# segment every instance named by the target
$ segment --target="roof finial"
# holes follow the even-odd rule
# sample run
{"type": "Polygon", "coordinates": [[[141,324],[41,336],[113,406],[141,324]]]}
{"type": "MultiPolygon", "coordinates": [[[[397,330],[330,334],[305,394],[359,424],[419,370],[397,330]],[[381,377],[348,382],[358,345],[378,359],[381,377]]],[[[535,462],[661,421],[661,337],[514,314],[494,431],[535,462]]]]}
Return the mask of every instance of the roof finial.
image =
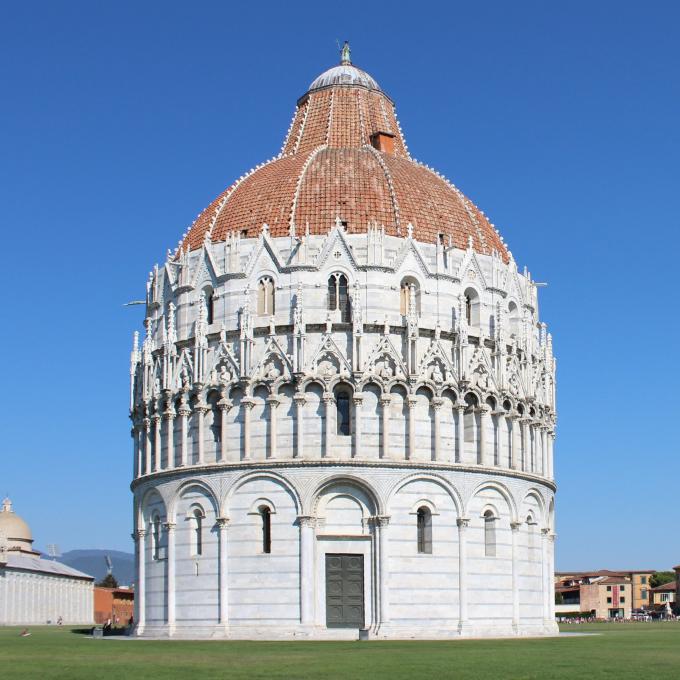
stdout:
{"type": "Polygon", "coordinates": [[[341,50],[341,64],[346,65],[344,64],[351,65],[351,52],[349,43],[346,39],[341,50]]]}

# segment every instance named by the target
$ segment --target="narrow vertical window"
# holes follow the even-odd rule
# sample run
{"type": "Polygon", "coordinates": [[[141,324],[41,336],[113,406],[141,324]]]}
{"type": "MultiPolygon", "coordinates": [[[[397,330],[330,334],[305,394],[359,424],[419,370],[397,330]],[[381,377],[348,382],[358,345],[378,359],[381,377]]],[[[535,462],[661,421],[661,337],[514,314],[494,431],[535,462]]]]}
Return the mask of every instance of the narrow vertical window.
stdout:
{"type": "Polygon", "coordinates": [[[206,289],[204,293],[205,295],[206,313],[207,311],[206,321],[210,326],[214,321],[214,292],[210,289],[206,289]]]}
{"type": "Polygon", "coordinates": [[[491,510],[487,510],[484,514],[484,538],[485,556],[489,557],[496,556],[496,537],[495,524],[496,518],[491,510]]]}
{"type": "Polygon", "coordinates": [[[336,412],[337,434],[347,436],[351,434],[350,419],[350,403],[349,394],[345,391],[340,391],[336,397],[336,412]]]}
{"type": "Polygon", "coordinates": [[[161,530],[161,526],[160,517],[156,515],[153,519],[152,536],[152,555],[154,560],[160,560],[160,550],[161,530]]]}
{"type": "Polygon", "coordinates": [[[275,290],[274,282],[271,277],[263,277],[258,283],[258,290],[257,311],[258,315],[272,315],[275,311],[275,298],[274,294],[275,290]]]}
{"type": "Polygon", "coordinates": [[[271,509],[263,505],[260,510],[262,525],[262,552],[266,554],[271,553],[271,509]]]}
{"type": "Polygon", "coordinates": [[[426,507],[420,507],[417,512],[417,552],[423,554],[432,554],[432,516],[430,510],[426,507]]]}
{"type": "Polygon", "coordinates": [[[334,273],[329,277],[328,284],[328,309],[332,311],[340,310],[341,314],[341,322],[349,322],[351,319],[351,306],[348,283],[346,276],[340,273],[334,273]]]}
{"type": "Polygon", "coordinates": [[[338,290],[339,306],[341,313],[341,320],[344,322],[350,322],[350,304],[347,279],[344,275],[340,275],[338,279],[338,290]]]}
{"type": "Polygon", "coordinates": [[[470,325],[472,324],[472,301],[470,295],[465,295],[465,312],[467,324],[470,325]]]}
{"type": "Polygon", "coordinates": [[[194,512],[194,548],[195,546],[194,555],[202,555],[203,539],[203,516],[201,510],[197,509],[194,512]]]}
{"type": "Polygon", "coordinates": [[[328,309],[332,311],[337,310],[337,279],[336,275],[330,275],[328,282],[328,309]]]}

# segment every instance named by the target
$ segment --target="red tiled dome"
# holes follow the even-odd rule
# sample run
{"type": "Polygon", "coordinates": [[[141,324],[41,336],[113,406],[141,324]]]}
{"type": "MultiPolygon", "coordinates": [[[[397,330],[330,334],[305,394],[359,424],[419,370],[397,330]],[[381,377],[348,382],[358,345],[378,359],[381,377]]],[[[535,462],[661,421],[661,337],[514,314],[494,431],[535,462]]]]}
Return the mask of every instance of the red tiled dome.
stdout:
{"type": "Polygon", "coordinates": [[[224,241],[230,232],[239,232],[242,236],[255,237],[265,222],[272,236],[289,235],[292,226],[300,235],[307,227],[312,235],[328,233],[338,216],[350,234],[366,232],[369,225],[384,225],[386,234],[404,237],[411,222],[415,239],[431,243],[442,233],[447,244],[449,235],[456,247],[466,248],[471,237],[474,250],[486,254],[497,252],[507,261],[508,251],[494,228],[476,206],[457,189],[434,171],[411,159],[397,121],[393,103],[368,74],[346,61],[319,76],[300,100],[280,155],[238,180],[209,205],[197,219],[182,242],[184,248],[194,249],[201,246],[208,231],[213,242],[224,241]]]}

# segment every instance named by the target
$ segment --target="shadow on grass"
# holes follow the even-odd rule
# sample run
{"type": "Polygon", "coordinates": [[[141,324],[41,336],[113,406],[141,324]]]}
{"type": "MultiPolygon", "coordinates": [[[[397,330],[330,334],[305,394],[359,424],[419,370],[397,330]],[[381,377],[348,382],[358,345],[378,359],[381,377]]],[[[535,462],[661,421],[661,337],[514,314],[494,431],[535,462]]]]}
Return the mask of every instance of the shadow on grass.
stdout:
{"type": "MultiPolygon", "coordinates": [[[[128,631],[126,627],[118,627],[103,631],[103,637],[122,636],[126,636],[128,631]]],[[[94,626],[84,628],[73,628],[69,631],[73,634],[87,636],[94,636],[94,630],[102,627],[94,626]]]]}

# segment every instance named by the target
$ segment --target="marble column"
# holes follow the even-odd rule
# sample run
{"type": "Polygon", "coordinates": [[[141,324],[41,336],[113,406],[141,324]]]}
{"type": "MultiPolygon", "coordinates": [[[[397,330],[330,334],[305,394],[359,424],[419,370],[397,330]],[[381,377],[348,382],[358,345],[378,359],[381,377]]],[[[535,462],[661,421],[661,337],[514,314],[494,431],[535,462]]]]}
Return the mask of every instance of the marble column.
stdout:
{"type": "Polygon", "coordinates": [[[495,463],[499,466],[505,466],[504,459],[505,450],[504,443],[507,438],[507,425],[505,419],[505,411],[497,411],[495,415],[497,416],[497,420],[496,455],[496,459],[495,463]]]}
{"type": "Polygon", "coordinates": [[[209,409],[206,405],[201,404],[197,404],[194,409],[194,413],[198,419],[197,437],[198,439],[198,459],[197,464],[202,466],[205,462],[205,415],[209,409]]]}
{"type": "Polygon", "coordinates": [[[551,606],[550,601],[555,596],[553,594],[554,588],[550,571],[549,548],[549,536],[551,532],[549,528],[541,528],[542,550],[542,565],[543,587],[543,612],[544,622],[547,623],[550,621],[551,606]]]}
{"type": "Polygon", "coordinates": [[[132,431],[133,432],[135,452],[135,477],[141,477],[143,473],[142,436],[142,428],[139,423],[136,423],[132,431]]]}
{"type": "Polygon", "coordinates": [[[519,547],[518,542],[520,529],[522,525],[521,522],[514,522],[510,522],[512,545],[512,621],[513,631],[517,632],[519,628],[520,614],[519,585],[519,547]]]}
{"type": "Polygon", "coordinates": [[[441,447],[441,411],[445,401],[442,397],[435,397],[432,401],[432,405],[434,417],[434,445],[433,460],[438,461],[442,460],[441,447]]]}
{"type": "Polygon", "coordinates": [[[353,457],[361,457],[362,453],[362,417],[363,393],[358,392],[353,394],[353,408],[354,406],[352,425],[353,425],[354,441],[354,448],[353,457]]]}
{"type": "Polygon", "coordinates": [[[416,414],[417,398],[412,395],[407,396],[408,414],[408,439],[407,460],[416,460],[416,420],[415,416],[416,414]]]}
{"type": "Polygon", "coordinates": [[[464,460],[465,445],[464,432],[464,417],[466,408],[465,404],[460,404],[456,406],[457,414],[457,421],[456,425],[457,435],[457,449],[455,457],[457,462],[461,464],[464,460]]]}
{"type": "Polygon", "coordinates": [[[136,629],[138,633],[142,633],[145,623],[145,604],[146,582],[145,570],[146,558],[146,543],[145,539],[147,531],[143,529],[139,529],[135,533],[137,565],[137,583],[135,584],[136,624],[136,629]]]}
{"type": "Polygon", "coordinates": [[[547,475],[550,479],[554,479],[554,449],[555,431],[548,432],[548,470],[547,475]]]}
{"type": "Polygon", "coordinates": [[[152,416],[154,428],[154,471],[157,472],[161,470],[161,464],[162,452],[161,448],[162,444],[161,431],[161,417],[158,413],[152,416]]]}
{"type": "Polygon", "coordinates": [[[556,538],[556,534],[551,531],[548,535],[548,583],[549,587],[548,608],[548,619],[547,623],[551,626],[555,626],[555,603],[553,591],[554,587],[554,546],[556,538]]]}
{"type": "Polygon", "coordinates": [[[223,397],[218,403],[218,407],[220,408],[221,426],[221,432],[220,453],[219,462],[227,462],[228,458],[228,438],[227,434],[228,422],[227,424],[228,413],[233,404],[229,399],[223,397]]]}
{"type": "Polygon", "coordinates": [[[216,521],[218,529],[219,553],[219,623],[223,625],[228,625],[228,549],[227,536],[228,518],[224,517],[218,517],[216,521]]]}
{"type": "Polygon", "coordinates": [[[172,522],[166,522],[164,526],[167,533],[167,622],[171,633],[175,623],[176,618],[175,614],[176,606],[175,571],[176,567],[175,534],[176,523],[172,522]]]}
{"type": "Polygon", "coordinates": [[[316,518],[311,516],[298,516],[298,523],[300,530],[300,621],[302,625],[312,625],[314,621],[314,607],[315,589],[314,568],[315,534],[316,518]]]}
{"type": "Polygon", "coordinates": [[[489,454],[488,429],[490,408],[486,405],[482,405],[480,409],[480,463],[485,466],[491,466],[493,463],[489,461],[489,454]]]}
{"type": "Polygon", "coordinates": [[[466,531],[470,522],[469,518],[457,518],[459,549],[459,625],[458,623],[459,632],[462,634],[468,626],[468,595],[467,590],[468,586],[467,581],[467,542],[466,531]]]}
{"type": "Polygon", "coordinates": [[[269,424],[269,458],[272,459],[277,457],[277,413],[280,402],[277,396],[271,395],[266,399],[269,406],[270,423],[269,424]]]}
{"type": "Polygon", "coordinates": [[[241,404],[244,410],[243,426],[244,430],[243,445],[243,460],[251,460],[251,412],[255,404],[254,399],[245,396],[241,401],[241,404]]]}
{"type": "Polygon", "coordinates": [[[520,440],[519,431],[521,427],[520,421],[522,416],[518,414],[513,414],[509,416],[511,423],[510,452],[511,469],[516,470],[520,469],[519,465],[520,451],[520,440]]]}
{"type": "Polygon", "coordinates": [[[322,399],[324,406],[324,437],[323,458],[331,458],[333,453],[332,448],[333,436],[336,425],[335,420],[335,399],[332,393],[324,392],[322,399]]]}
{"type": "Polygon", "coordinates": [[[166,465],[167,469],[173,469],[175,465],[174,434],[174,422],[175,414],[170,401],[169,406],[163,415],[166,425],[166,465]]]}
{"type": "Polygon", "coordinates": [[[547,461],[548,457],[548,448],[547,444],[548,438],[548,432],[546,426],[541,426],[541,473],[543,476],[547,476],[547,471],[548,465],[547,461]]]}
{"type": "Polygon", "coordinates": [[[179,410],[181,430],[180,453],[180,466],[185,467],[188,461],[188,418],[191,413],[185,398],[183,398],[179,410]]]}
{"type": "Polygon", "coordinates": [[[389,433],[389,422],[390,416],[391,396],[389,395],[382,395],[380,398],[382,425],[382,434],[380,452],[380,457],[386,459],[390,456],[389,433]]]}
{"type": "Polygon", "coordinates": [[[306,400],[304,393],[296,393],[293,398],[296,405],[296,443],[295,458],[304,458],[304,430],[303,426],[304,412],[304,407],[306,400]]]}
{"type": "Polygon", "coordinates": [[[390,579],[389,566],[389,538],[388,531],[390,516],[376,516],[376,527],[378,530],[378,536],[379,552],[378,556],[379,602],[379,620],[380,626],[388,623],[390,619],[389,606],[390,595],[389,594],[389,583],[390,579]]]}

